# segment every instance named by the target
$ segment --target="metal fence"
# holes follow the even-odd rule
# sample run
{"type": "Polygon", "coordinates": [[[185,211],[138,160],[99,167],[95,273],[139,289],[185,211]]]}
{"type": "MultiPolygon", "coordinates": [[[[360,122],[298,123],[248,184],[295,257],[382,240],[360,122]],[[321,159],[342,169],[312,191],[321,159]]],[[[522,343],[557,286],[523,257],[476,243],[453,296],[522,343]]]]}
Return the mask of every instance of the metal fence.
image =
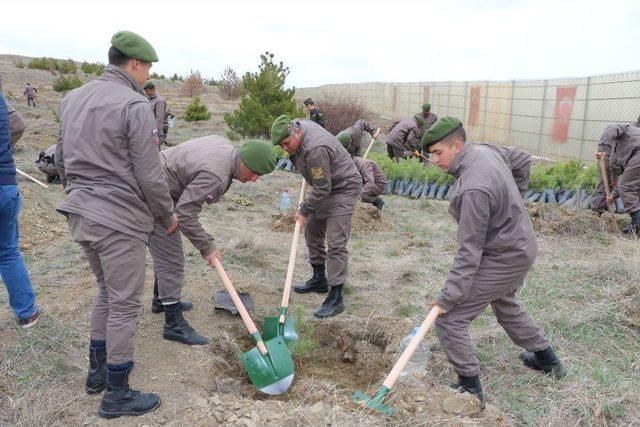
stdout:
{"type": "Polygon", "coordinates": [[[602,132],[607,125],[616,122],[636,122],[640,113],[640,72],[576,78],[537,80],[394,83],[373,83],[335,84],[296,90],[296,98],[318,97],[344,94],[359,98],[373,112],[394,119],[413,116],[424,102],[431,102],[431,111],[440,117],[453,116],[462,120],[470,140],[522,147],[533,154],[554,159],[578,158],[587,161],[592,161],[596,146],[602,132]]]}

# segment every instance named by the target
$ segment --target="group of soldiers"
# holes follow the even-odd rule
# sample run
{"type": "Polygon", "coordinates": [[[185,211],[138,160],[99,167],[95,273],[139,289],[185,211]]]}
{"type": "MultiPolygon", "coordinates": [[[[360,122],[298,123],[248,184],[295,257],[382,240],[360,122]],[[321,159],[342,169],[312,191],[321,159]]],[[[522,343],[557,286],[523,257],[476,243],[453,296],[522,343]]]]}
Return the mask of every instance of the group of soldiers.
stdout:
{"type": "MultiPolygon", "coordinates": [[[[353,213],[359,200],[381,208],[386,179],[376,164],[360,157],[362,134],[378,135],[364,119],[334,136],[322,127],[324,118],[311,99],[304,100],[313,120],[279,116],[271,126],[271,143],[252,139],[236,147],[220,136],[209,135],[160,151],[160,145],[166,134],[164,118],[155,112],[165,104],[148,81],[151,64],[159,60],[153,47],[143,37],[125,30],[112,36],[106,69],[98,79],[68,93],[60,105],[60,134],[52,160],[66,195],[56,210],[67,217],[71,237],[80,245],[95,276],[98,290],[91,316],[88,372],[85,387],[88,394],[104,393],[97,413],[104,418],[143,414],[160,406],[160,396],[131,389],[128,381],[134,362],[134,337],[144,283],[146,248],[150,250],[155,275],[152,311],[165,313],[163,338],[188,345],[205,345],[209,341],[190,326],[183,313],[194,305],[182,299],[185,265],[181,234],[197,248],[205,262],[211,266],[222,256],[213,238],[198,219],[204,205],[218,202],[235,180],[246,184],[274,171],[276,160],[271,144],[282,147],[312,189],[297,210],[296,219],[303,227],[313,273],[310,279],[293,287],[299,293],[329,293],[314,315],[322,320],[344,312],[343,290],[348,281],[348,247],[353,213]]],[[[452,117],[437,118],[427,103],[415,117],[397,122],[386,139],[391,157],[406,157],[416,150],[455,178],[449,211],[458,224],[458,250],[441,292],[431,303],[440,311],[436,323],[437,336],[459,379],[452,387],[474,394],[483,402],[479,363],[469,333],[469,325],[488,305],[513,342],[525,350],[519,357],[527,367],[561,378],[567,373],[542,330],[515,298],[537,256],[537,240],[521,195],[528,187],[531,156],[521,149],[468,142],[461,121],[452,117]]],[[[622,198],[636,225],[640,225],[635,155],[640,144],[640,129],[623,126],[606,131],[599,151],[609,154],[611,171],[621,173],[617,189],[621,196],[635,190],[635,197],[622,198]]],[[[0,185],[4,172],[0,149],[0,185]]]]}

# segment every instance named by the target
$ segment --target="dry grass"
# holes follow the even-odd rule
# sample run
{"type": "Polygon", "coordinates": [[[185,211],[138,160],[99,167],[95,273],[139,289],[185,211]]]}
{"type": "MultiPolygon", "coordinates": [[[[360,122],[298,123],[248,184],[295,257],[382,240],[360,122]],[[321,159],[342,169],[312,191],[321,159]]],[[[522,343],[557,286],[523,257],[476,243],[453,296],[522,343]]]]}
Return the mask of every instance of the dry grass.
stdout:
{"type": "MultiPolygon", "coordinates": [[[[637,242],[610,235],[597,219],[585,229],[572,227],[560,235],[548,227],[539,236],[540,256],[518,296],[539,324],[543,326],[571,373],[565,380],[555,381],[523,367],[517,358],[519,349],[511,343],[488,310],[473,323],[472,333],[482,365],[482,379],[489,402],[502,410],[510,424],[561,425],[595,425],[632,424],[640,418],[640,333],[634,315],[638,313],[640,273],[636,260],[640,254],[637,242]]],[[[136,338],[136,364],[131,385],[161,394],[164,403],[158,410],[139,419],[120,419],[108,425],[150,424],[210,425],[219,423],[213,414],[215,398],[286,413],[271,424],[292,425],[327,422],[343,425],[366,424],[395,424],[399,425],[476,423],[492,425],[504,422],[495,412],[465,416],[445,412],[442,406],[451,396],[445,386],[455,377],[432,333],[427,338],[434,348],[425,374],[412,382],[398,383],[391,400],[405,413],[393,421],[354,406],[349,397],[364,380],[372,391],[382,383],[385,368],[363,376],[358,382],[300,367],[292,390],[282,397],[265,399],[252,391],[245,378],[234,372],[238,352],[248,350],[247,334],[237,318],[213,310],[212,296],[223,284],[187,241],[185,298],[196,300],[196,308],[185,315],[199,332],[212,339],[209,347],[194,349],[161,340],[162,317],[150,313],[151,271],[149,266],[142,313],[136,338]]],[[[95,417],[99,397],[87,397],[82,390],[86,366],[86,334],[94,289],[92,275],[77,245],[70,240],[63,217],[52,210],[62,196],[58,186],[46,191],[21,181],[24,205],[21,221],[22,246],[40,301],[50,309],[43,323],[27,333],[15,327],[4,293],[0,294],[0,425],[79,424],[107,424],[95,417]]],[[[413,200],[390,195],[382,213],[383,227],[353,232],[350,244],[350,276],[346,298],[347,314],[338,319],[356,319],[354,326],[372,332],[376,323],[397,315],[399,328],[386,337],[398,340],[417,322],[421,321],[444,281],[456,249],[456,225],[448,215],[446,202],[413,200]]],[[[276,313],[284,281],[291,233],[271,230],[281,188],[297,188],[300,176],[278,171],[254,184],[234,184],[219,204],[204,207],[202,223],[217,239],[227,271],[237,288],[250,292],[256,306],[256,320],[276,313]]],[[[52,112],[61,98],[46,86],[47,72],[11,68],[0,58],[5,89],[17,94],[26,78],[39,86],[40,104],[36,110],[17,105],[30,125],[16,155],[18,166],[28,173],[39,174],[32,163],[39,151],[54,143],[57,131],[52,112]]],[[[221,114],[233,107],[210,90],[203,98],[215,117],[206,123],[189,125],[179,120],[168,136],[174,142],[212,133],[224,134],[221,114]]],[[[158,89],[179,117],[189,100],[178,95],[179,83],[159,82],[158,89]]],[[[301,307],[303,321],[309,323],[313,312],[323,301],[324,295],[293,295],[290,307],[301,307]]],[[[340,361],[322,366],[325,348],[311,346],[301,362],[317,359],[315,369],[343,369],[340,361]]],[[[294,278],[295,282],[308,278],[307,252],[301,241],[294,278]]],[[[389,343],[385,351],[392,352],[395,344],[389,343]]]]}

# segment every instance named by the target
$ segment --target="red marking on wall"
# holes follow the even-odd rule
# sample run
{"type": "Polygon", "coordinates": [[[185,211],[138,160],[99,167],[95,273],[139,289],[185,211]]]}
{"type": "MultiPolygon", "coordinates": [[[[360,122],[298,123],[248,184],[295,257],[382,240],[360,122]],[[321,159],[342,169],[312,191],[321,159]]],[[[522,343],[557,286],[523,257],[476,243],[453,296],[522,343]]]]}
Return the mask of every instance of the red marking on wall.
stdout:
{"type": "Polygon", "coordinates": [[[569,131],[570,121],[574,105],[577,87],[575,86],[564,87],[560,86],[556,88],[556,99],[554,111],[554,120],[551,134],[553,141],[563,143],[567,141],[569,131]]]}
{"type": "Polygon", "coordinates": [[[429,102],[430,88],[428,85],[425,85],[423,89],[423,103],[429,102]]]}
{"type": "Polygon", "coordinates": [[[470,89],[470,104],[468,118],[468,126],[474,126],[478,125],[479,121],[479,113],[481,93],[481,86],[472,86],[470,89]]]}
{"type": "Polygon", "coordinates": [[[395,113],[397,113],[398,109],[398,88],[396,85],[393,89],[392,104],[392,111],[395,113]]]}

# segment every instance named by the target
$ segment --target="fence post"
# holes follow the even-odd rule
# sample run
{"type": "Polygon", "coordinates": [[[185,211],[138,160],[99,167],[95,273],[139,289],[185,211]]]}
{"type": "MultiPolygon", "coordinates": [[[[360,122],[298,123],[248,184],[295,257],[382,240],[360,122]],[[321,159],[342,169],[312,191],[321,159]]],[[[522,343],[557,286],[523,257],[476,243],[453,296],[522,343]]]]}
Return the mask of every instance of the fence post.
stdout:
{"type": "Polygon", "coordinates": [[[486,132],[487,110],[488,92],[489,82],[485,80],[484,106],[483,109],[483,118],[482,137],[482,141],[486,143],[486,132]]]}
{"type": "Polygon", "coordinates": [[[580,148],[580,159],[584,162],[584,149],[585,141],[586,129],[588,114],[588,110],[590,98],[591,81],[591,77],[587,77],[585,93],[585,101],[584,106],[582,126],[580,148]]]}
{"type": "Polygon", "coordinates": [[[447,101],[447,116],[449,116],[451,115],[450,111],[451,105],[451,81],[448,82],[447,101]]]}
{"type": "Polygon", "coordinates": [[[515,80],[511,80],[510,106],[508,122],[508,144],[506,145],[512,145],[512,126],[513,106],[514,98],[515,84],[515,80]]]}
{"type": "Polygon", "coordinates": [[[465,81],[464,90],[464,97],[463,112],[463,116],[461,119],[461,120],[464,124],[467,120],[467,103],[468,97],[467,93],[468,85],[468,81],[465,81]]]}
{"type": "Polygon", "coordinates": [[[537,151],[537,155],[542,155],[543,136],[544,120],[544,111],[546,96],[547,84],[547,80],[544,80],[543,86],[542,103],[540,116],[539,139],[537,151]]]}

